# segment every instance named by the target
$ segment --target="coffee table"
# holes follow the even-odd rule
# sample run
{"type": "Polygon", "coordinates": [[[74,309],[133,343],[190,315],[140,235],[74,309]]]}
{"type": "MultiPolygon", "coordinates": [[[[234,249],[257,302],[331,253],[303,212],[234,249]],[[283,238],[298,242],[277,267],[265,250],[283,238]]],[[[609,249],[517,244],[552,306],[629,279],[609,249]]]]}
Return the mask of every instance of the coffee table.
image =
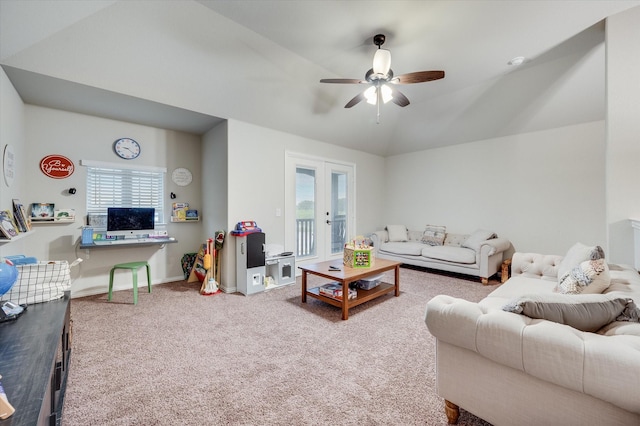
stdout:
{"type": "Polygon", "coordinates": [[[302,292],[301,297],[302,303],[306,303],[307,296],[315,298],[334,306],[342,308],[342,319],[347,321],[349,308],[356,306],[391,292],[395,292],[396,297],[400,296],[399,281],[399,268],[402,263],[383,259],[376,258],[373,265],[368,268],[354,268],[343,265],[341,260],[329,261],[299,266],[302,271],[302,292]],[[355,281],[391,270],[395,270],[394,284],[382,282],[377,286],[369,290],[357,289],[357,298],[350,300],[346,296],[340,300],[331,298],[320,294],[318,287],[307,289],[307,280],[308,274],[319,276],[341,283],[343,288],[343,295],[348,295],[349,284],[355,281]],[[331,265],[341,269],[338,271],[328,270],[331,265]]]}

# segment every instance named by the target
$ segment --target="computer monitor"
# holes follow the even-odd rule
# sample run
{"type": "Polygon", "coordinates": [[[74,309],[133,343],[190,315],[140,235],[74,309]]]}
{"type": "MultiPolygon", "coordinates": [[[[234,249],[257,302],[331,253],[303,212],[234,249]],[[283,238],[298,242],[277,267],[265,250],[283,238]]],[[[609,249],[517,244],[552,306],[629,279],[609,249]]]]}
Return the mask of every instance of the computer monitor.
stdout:
{"type": "Polygon", "coordinates": [[[115,237],[119,236],[132,237],[147,235],[153,233],[155,226],[155,208],[138,208],[113,207],[107,209],[107,236],[115,237]]]}

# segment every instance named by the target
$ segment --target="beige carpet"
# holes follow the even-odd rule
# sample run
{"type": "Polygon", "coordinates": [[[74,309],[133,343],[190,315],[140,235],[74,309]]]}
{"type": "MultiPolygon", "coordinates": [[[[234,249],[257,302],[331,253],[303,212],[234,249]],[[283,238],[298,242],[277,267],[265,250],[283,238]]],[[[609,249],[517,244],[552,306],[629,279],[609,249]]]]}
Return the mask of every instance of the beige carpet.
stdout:
{"type": "MultiPolygon", "coordinates": [[[[476,302],[495,289],[496,285],[484,286],[475,280],[401,268],[401,296],[388,295],[351,309],[349,321],[342,321],[339,309],[314,299],[300,303],[300,283],[247,297],[239,294],[199,295],[199,285],[182,281],[154,286],[151,295],[141,285],[138,306],[132,305],[132,290],[115,292],[113,301],[106,302],[106,294],[73,299],[71,306],[73,333],[71,363],[63,415],[63,425],[427,425],[446,425],[443,402],[436,394],[434,372],[435,345],[423,319],[426,302],[436,294],[447,294],[476,302]]],[[[459,425],[487,425],[487,423],[462,410],[459,425]]]]}

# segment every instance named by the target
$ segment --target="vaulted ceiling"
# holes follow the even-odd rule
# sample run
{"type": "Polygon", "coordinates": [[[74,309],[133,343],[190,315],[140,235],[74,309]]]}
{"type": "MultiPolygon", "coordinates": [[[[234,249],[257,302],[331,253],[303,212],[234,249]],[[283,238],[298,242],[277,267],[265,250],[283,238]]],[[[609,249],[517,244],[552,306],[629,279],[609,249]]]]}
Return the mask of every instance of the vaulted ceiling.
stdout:
{"type": "Polygon", "coordinates": [[[195,133],[204,133],[222,119],[234,119],[384,156],[597,120],[605,119],[605,17],[640,5],[640,1],[294,1],[255,0],[93,1],[33,1],[1,0],[0,5],[0,63],[24,101],[28,103],[195,133]],[[345,103],[365,88],[361,85],[319,84],[320,78],[362,78],[371,65],[375,47],[371,39],[378,33],[386,34],[394,74],[425,70],[445,70],[445,79],[400,87],[412,103],[403,109],[391,103],[380,106],[380,123],[376,125],[376,108],[363,102],[347,110],[345,103]],[[517,55],[527,58],[521,66],[507,65],[517,55]]]}

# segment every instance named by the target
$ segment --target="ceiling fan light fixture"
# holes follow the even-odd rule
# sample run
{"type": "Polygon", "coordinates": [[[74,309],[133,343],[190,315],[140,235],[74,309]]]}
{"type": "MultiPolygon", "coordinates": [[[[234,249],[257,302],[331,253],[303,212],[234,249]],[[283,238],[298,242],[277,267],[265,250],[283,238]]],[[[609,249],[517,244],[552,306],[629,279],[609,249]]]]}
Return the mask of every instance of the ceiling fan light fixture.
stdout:
{"type": "Polygon", "coordinates": [[[377,86],[378,85],[370,87],[363,92],[363,95],[368,103],[372,105],[376,105],[378,101],[378,91],[379,89],[382,102],[386,104],[393,99],[393,93],[391,88],[387,85],[383,85],[377,86]]]}
{"type": "Polygon", "coordinates": [[[377,88],[376,86],[372,86],[365,90],[363,94],[367,102],[368,103],[372,105],[376,105],[377,101],[377,94],[376,90],[377,88]]]}
{"type": "Polygon", "coordinates": [[[374,55],[373,64],[373,70],[375,74],[385,75],[389,72],[391,61],[391,55],[389,50],[383,49],[377,49],[374,55]]]}
{"type": "Polygon", "coordinates": [[[399,84],[403,85],[427,82],[442,79],[445,75],[445,71],[420,71],[404,74],[394,77],[394,74],[390,67],[391,59],[390,50],[380,48],[384,43],[386,37],[382,34],[376,34],[373,39],[374,44],[378,47],[374,55],[373,62],[373,67],[366,72],[364,80],[341,78],[321,79],[319,83],[354,84],[367,84],[370,86],[355,96],[346,104],[344,108],[351,108],[361,102],[364,101],[377,107],[377,123],[379,123],[380,111],[380,105],[391,101],[401,107],[405,107],[410,104],[409,99],[401,92],[388,84],[399,84]]]}
{"type": "Polygon", "coordinates": [[[393,97],[392,90],[389,86],[385,85],[380,86],[382,100],[385,104],[389,102],[393,97]]]}

